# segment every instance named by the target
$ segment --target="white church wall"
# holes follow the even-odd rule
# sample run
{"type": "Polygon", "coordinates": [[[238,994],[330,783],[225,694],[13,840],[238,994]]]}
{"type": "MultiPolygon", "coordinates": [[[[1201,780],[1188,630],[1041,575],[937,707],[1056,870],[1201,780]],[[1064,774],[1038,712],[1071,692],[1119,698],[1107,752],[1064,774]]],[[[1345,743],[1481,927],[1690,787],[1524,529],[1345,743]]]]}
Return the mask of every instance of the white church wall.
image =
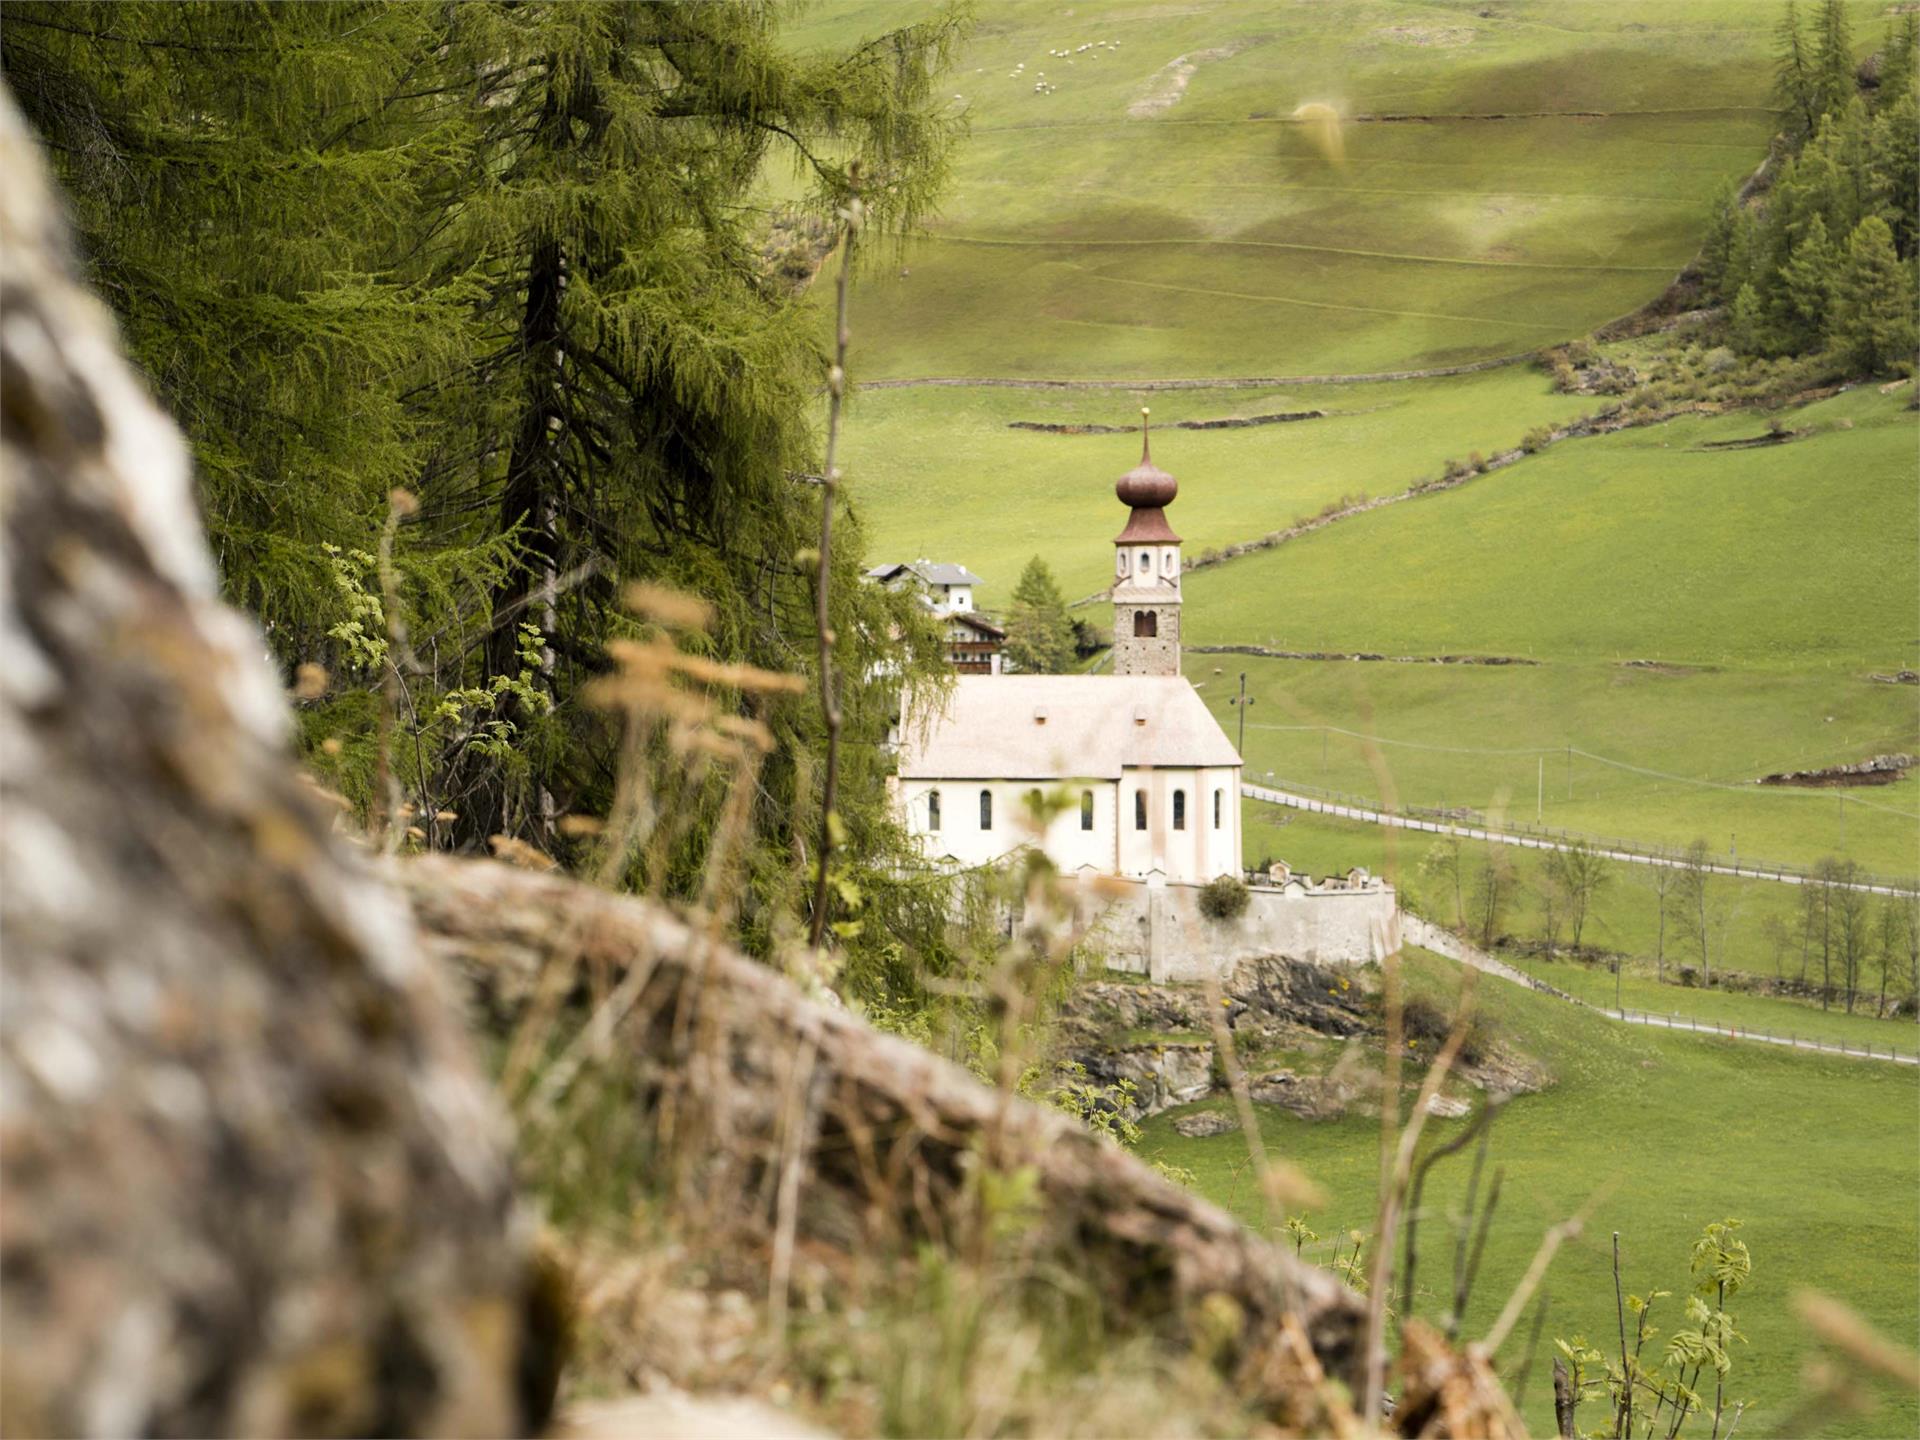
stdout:
{"type": "Polygon", "coordinates": [[[899,782],[898,794],[909,831],[918,838],[929,860],[951,859],[965,866],[982,865],[1037,841],[1062,870],[1075,871],[1087,866],[1110,874],[1115,862],[1116,785],[1111,781],[1059,782],[912,779],[899,782]],[[1034,830],[1028,796],[1035,789],[1065,797],[1066,807],[1049,822],[1043,835],[1034,830]],[[1093,804],[1093,829],[1082,829],[1081,795],[1091,792],[1093,804]],[[983,791],[992,797],[990,828],[980,826],[980,796],[983,791]],[[940,829],[932,831],[930,795],[937,791],[940,797],[940,829]]]}
{"type": "Polygon", "coordinates": [[[1229,768],[1184,768],[1125,769],[1119,788],[1119,875],[1141,879],[1156,871],[1170,881],[1208,881],[1219,874],[1240,874],[1237,772],[1229,768]],[[1212,795],[1216,789],[1224,790],[1222,825],[1217,831],[1212,824],[1212,795]],[[1185,826],[1175,829],[1175,793],[1185,795],[1185,826]],[[1135,794],[1145,794],[1145,828],[1139,827],[1135,794]]]}

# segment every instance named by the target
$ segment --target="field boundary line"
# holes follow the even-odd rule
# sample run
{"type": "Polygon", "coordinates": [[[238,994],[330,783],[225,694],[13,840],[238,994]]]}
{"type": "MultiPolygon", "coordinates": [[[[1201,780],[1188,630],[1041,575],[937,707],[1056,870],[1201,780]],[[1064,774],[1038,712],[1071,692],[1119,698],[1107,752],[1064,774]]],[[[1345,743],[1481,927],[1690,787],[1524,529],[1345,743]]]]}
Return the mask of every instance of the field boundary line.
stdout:
{"type": "MultiPolygon", "coordinates": [[[[1568,851],[1582,847],[1603,858],[1663,868],[1686,869],[1691,867],[1680,857],[1621,847],[1621,842],[1560,832],[1560,838],[1526,831],[1461,825],[1425,820],[1361,805],[1315,799],[1299,793],[1243,782],[1240,788],[1244,797],[1276,805],[1384,826],[1539,850],[1568,851]]],[[[1704,867],[1708,873],[1796,885],[1819,883],[1815,877],[1788,868],[1760,865],[1711,863],[1704,867]]],[[[1914,887],[1868,880],[1848,883],[1832,881],[1834,887],[1881,895],[1904,895],[1916,893],[1914,887]]]]}
{"type": "Polygon", "coordinates": [[[1920,1065],[1920,1051],[1906,1053],[1889,1043],[1883,1055],[1868,1041],[1857,1047],[1800,1036],[1791,1031],[1776,1033],[1770,1026],[1760,1029],[1723,1025],[1673,1013],[1667,1014],[1597,1005],[1560,990],[1495,957],[1432,922],[1403,909],[1398,912],[1402,940],[1507,982],[1538,992],[1589,1011],[1617,1023],[1712,1035],[1721,1038],[1836,1054],[1847,1058],[1880,1060],[1904,1065],[1920,1065]]]}
{"type": "Polygon", "coordinates": [[[1314,385],[1348,385],[1442,378],[1489,371],[1535,360],[1540,352],[1537,348],[1455,365],[1390,371],[1270,376],[1187,377],[1134,379],[1118,378],[1084,379],[1008,377],[911,377],[870,379],[860,383],[860,390],[919,388],[997,388],[1045,391],[1162,391],[1267,388],[1314,385]]]}
{"type": "MultiPolygon", "coordinates": [[[[921,239],[934,242],[991,247],[1045,248],[1056,249],[1163,247],[1250,248],[1329,254],[1398,262],[1480,268],[1619,273],[1673,273],[1670,266],[1621,265],[1602,262],[1506,261],[1382,251],[1307,243],[1264,240],[1175,237],[1098,238],[1055,239],[981,236],[948,232],[930,232],[921,239]]],[[[1388,313],[1418,315],[1425,313],[1393,311],[1388,313]]],[[[1470,317],[1440,316],[1432,318],[1463,319],[1470,317]]],[[[1205,293],[1233,294],[1237,292],[1211,291],[1205,293]]]]}

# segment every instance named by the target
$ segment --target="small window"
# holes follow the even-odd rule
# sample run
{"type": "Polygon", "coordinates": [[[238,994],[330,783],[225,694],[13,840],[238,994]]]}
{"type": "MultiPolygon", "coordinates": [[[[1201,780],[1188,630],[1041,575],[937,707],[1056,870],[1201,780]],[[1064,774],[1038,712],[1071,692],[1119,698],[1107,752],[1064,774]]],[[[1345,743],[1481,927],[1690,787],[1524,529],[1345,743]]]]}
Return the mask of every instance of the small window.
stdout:
{"type": "Polygon", "coordinates": [[[1139,552],[1137,569],[1139,573],[1145,574],[1151,571],[1151,551],[1143,550],[1139,552]]]}
{"type": "Polygon", "coordinates": [[[1080,827],[1082,831],[1092,831],[1094,827],[1094,799],[1093,792],[1089,790],[1083,790],[1080,800],[1080,827]]]}
{"type": "Polygon", "coordinates": [[[1186,796],[1184,790],[1175,790],[1173,794],[1173,819],[1172,823],[1175,830],[1186,830],[1186,796]]]}
{"type": "Polygon", "coordinates": [[[1134,821],[1136,830],[1143,831],[1147,828],[1147,798],[1144,789],[1135,791],[1134,802],[1134,821]]]}
{"type": "Polygon", "coordinates": [[[930,832],[939,832],[941,828],[941,795],[938,789],[928,791],[928,827],[930,832]]]}
{"type": "Polygon", "coordinates": [[[1217,787],[1213,795],[1213,828],[1220,829],[1222,825],[1224,790],[1217,787]]]}
{"type": "Polygon", "coordinates": [[[1157,612],[1149,610],[1140,610],[1134,612],[1133,623],[1133,630],[1135,638],[1157,638],[1157,612]]]}
{"type": "Polygon", "coordinates": [[[979,794],[979,822],[981,831],[988,831],[992,829],[993,820],[992,811],[992,796],[990,791],[983,788],[979,794]]]}

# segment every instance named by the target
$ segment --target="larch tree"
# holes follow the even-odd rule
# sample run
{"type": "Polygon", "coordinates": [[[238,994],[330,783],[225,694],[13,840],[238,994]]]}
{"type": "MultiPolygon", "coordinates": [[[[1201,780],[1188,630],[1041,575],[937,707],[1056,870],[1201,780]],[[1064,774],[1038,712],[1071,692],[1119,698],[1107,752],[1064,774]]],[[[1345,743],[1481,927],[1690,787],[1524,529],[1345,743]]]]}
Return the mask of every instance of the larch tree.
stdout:
{"type": "Polygon", "coordinates": [[[1017,583],[1007,617],[1007,658],[1023,673],[1057,673],[1066,670],[1074,654],[1074,633],[1063,596],[1049,567],[1038,555],[1031,558],[1017,583]]]}
{"type": "Polygon", "coordinates": [[[1710,904],[1712,874],[1707,842],[1697,839],[1686,851],[1674,888],[1675,916],[1681,932],[1697,946],[1701,964],[1703,985],[1711,987],[1711,950],[1712,930],[1710,904]]]}
{"type": "Polygon", "coordinates": [[[1875,374],[1897,364],[1911,365],[1920,331],[1916,324],[1916,291],[1912,264],[1901,260],[1894,247],[1891,229],[1879,216],[1870,216],[1859,224],[1848,240],[1844,263],[1833,286],[1834,302],[1830,332],[1834,347],[1862,372],[1875,374]]]}
{"type": "MultiPolygon", "coordinates": [[[[619,727],[582,699],[615,642],[652,633],[619,604],[625,583],[641,579],[700,594],[715,611],[701,642],[709,659],[801,673],[814,663],[814,573],[804,556],[820,530],[820,393],[828,374],[818,307],[762,256],[764,185],[781,185],[830,226],[858,192],[870,248],[882,252],[928,213],[964,123],[935,85],[963,23],[955,11],[929,10],[846,48],[802,52],[781,41],[782,6],[642,3],[250,6],[105,2],[9,6],[0,62],[68,185],[91,273],[124,324],[133,354],[188,432],[227,595],[262,618],[287,678],[305,661],[325,669],[300,714],[313,765],[363,811],[394,810],[431,847],[523,839],[568,858],[582,850],[555,823],[565,813],[605,814],[615,782],[619,727]],[[377,793],[390,761],[400,798],[377,793]]],[[[799,696],[737,694],[730,702],[773,746],[755,794],[749,944],[793,907],[814,811],[823,721],[799,696]]],[[[910,679],[938,668],[934,636],[901,598],[859,583],[860,527],[843,499],[827,590],[842,668],[910,679]]],[[[889,686],[848,686],[839,807],[855,853],[882,855],[894,840],[878,744],[894,711],[889,686]]],[[[702,845],[651,851],[625,878],[675,894],[698,888],[702,845]]],[[[720,798],[692,795],[690,832],[712,827],[720,798]]]]}

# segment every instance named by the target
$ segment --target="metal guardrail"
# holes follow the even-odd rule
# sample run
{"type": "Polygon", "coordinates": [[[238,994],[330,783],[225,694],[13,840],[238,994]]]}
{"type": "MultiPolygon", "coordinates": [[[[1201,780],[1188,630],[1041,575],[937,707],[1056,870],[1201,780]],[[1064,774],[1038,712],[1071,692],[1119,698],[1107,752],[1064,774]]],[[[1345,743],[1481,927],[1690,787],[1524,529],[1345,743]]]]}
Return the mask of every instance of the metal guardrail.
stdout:
{"type": "MultiPolygon", "coordinates": [[[[1459,813],[1434,807],[1410,807],[1390,812],[1382,809],[1378,800],[1288,781],[1285,789],[1243,781],[1241,791],[1246,797],[1308,811],[1425,832],[1542,849],[1562,849],[1581,844],[1609,858],[1680,869],[1688,863],[1684,852],[1638,841],[1572,830],[1507,822],[1495,827],[1481,817],[1477,823],[1462,820],[1459,813]]],[[[1715,874],[1804,885],[1822,883],[1815,871],[1779,864],[1734,861],[1712,861],[1707,868],[1715,874]]],[[[1884,894],[1910,894],[1920,890],[1912,877],[1893,878],[1861,872],[1849,888],[1884,894]]]]}
{"type": "Polygon", "coordinates": [[[1791,1031],[1776,1031],[1768,1027],[1744,1027],[1720,1025],[1673,1012],[1667,1015],[1595,1004],[1576,999],[1574,1003],[1626,1022],[1748,1041],[1770,1043],[1796,1049],[1805,1049],[1857,1058],[1882,1059],[1908,1065],[1920,1065],[1920,1051],[1906,1052],[1890,1044],[1883,1047],[1867,1042],[1851,1045],[1843,1041],[1825,1041],[1812,1037],[1802,1037],[1791,1031]]]}

